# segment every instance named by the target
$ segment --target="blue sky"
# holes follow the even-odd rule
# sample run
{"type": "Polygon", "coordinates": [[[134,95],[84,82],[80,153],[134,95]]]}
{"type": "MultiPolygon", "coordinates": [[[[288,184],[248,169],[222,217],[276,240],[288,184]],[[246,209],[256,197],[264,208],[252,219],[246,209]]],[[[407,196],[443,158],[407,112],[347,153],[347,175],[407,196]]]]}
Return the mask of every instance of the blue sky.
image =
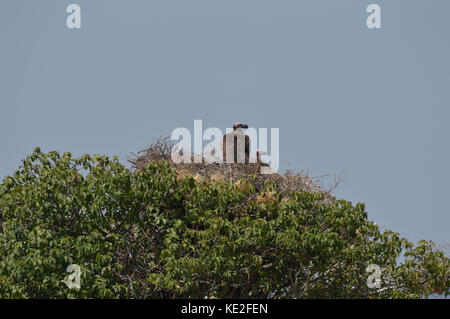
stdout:
{"type": "Polygon", "coordinates": [[[202,119],[205,127],[217,127],[224,130],[237,120],[255,127],[280,128],[280,167],[307,171],[312,176],[343,174],[347,177],[336,195],[353,202],[365,201],[370,219],[413,240],[430,239],[440,244],[450,241],[450,146],[448,142],[450,110],[450,2],[446,0],[351,1],[315,0],[301,1],[273,0],[181,1],[151,0],[41,1],[1,0],[0,8],[0,177],[13,173],[23,158],[39,145],[43,150],[70,151],[76,155],[91,153],[118,155],[125,163],[128,155],[143,148],[161,135],[167,135],[178,126],[193,129],[193,119],[202,119]],[[380,4],[382,11],[382,29],[370,31],[366,26],[366,6],[371,3],[380,4]],[[73,2],[80,5],[82,12],[82,29],[72,31],[66,27],[66,6],[73,2]]]}

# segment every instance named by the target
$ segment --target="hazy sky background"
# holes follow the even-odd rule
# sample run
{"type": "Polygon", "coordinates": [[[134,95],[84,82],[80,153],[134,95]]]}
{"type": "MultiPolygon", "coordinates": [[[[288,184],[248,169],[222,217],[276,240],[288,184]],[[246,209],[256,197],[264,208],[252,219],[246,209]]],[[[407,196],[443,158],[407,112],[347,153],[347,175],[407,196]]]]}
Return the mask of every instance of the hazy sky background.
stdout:
{"type": "Polygon", "coordinates": [[[87,153],[119,155],[125,164],[128,155],[143,148],[160,135],[168,135],[176,127],[193,128],[193,119],[202,119],[205,127],[229,128],[235,120],[256,127],[280,127],[280,157],[282,169],[291,168],[308,171],[311,176],[345,174],[346,178],[337,196],[354,202],[365,201],[370,219],[413,240],[430,239],[440,244],[450,241],[450,124],[450,0],[357,1],[213,0],[94,0],[42,0],[38,1],[0,0],[0,178],[13,173],[23,158],[39,145],[43,150],[71,151],[75,156],[87,153]],[[371,3],[380,4],[382,9],[382,30],[369,30],[366,26],[366,6],[371,3]],[[71,3],[80,4],[82,11],[82,29],[73,31],[66,27],[66,7],[71,3]]]}

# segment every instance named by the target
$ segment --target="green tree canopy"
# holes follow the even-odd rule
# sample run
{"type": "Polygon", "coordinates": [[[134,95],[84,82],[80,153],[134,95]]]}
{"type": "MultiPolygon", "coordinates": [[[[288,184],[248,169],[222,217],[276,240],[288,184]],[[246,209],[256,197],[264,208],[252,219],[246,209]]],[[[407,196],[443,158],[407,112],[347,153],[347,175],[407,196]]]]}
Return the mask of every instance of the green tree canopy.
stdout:
{"type": "Polygon", "coordinates": [[[181,176],[164,161],[151,163],[141,170],[130,171],[115,158],[87,155],[75,160],[70,153],[60,154],[56,152],[45,154],[36,149],[13,176],[6,177],[0,187],[0,298],[274,298],[411,298],[426,297],[433,293],[448,294],[450,260],[429,241],[421,241],[416,246],[393,231],[381,231],[376,224],[368,220],[364,205],[336,199],[331,203],[324,203],[322,194],[300,193],[284,198],[273,181],[265,183],[263,188],[255,187],[252,175],[235,183],[181,176]],[[66,269],[71,263],[81,266],[80,289],[69,289],[64,280],[67,275],[66,269]],[[368,288],[366,268],[372,264],[381,266],[381,287],[368,288]]]}

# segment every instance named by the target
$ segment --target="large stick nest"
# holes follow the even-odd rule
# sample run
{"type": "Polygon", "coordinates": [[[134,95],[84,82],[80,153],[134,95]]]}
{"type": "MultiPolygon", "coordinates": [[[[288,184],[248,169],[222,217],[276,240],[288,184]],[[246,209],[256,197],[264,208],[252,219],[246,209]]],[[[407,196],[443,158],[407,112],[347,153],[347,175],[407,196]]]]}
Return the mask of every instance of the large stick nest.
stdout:
{"type": "Polygon", "coordinates": [[[298,192],[323,193],[325,202],[331,202],[334,198],[331,194],[332,189],[326,190],[321,187],[319,181],[311,178],[302,172],[296,172],[289,170],[282,174],[277,173],[269,174],[260,174],[260,164],[256,163],[206,163],[203,161],[199,163],[174,163],[171,157],[171,153],[174,146],[173,142],[167,137],[161,137],[148,147],[140,151],[136,154],[132,153],[132,157],[129,160],[134,170],[141,170],[147,165],[152,162],[161,161],[165,161],[169,162],[171,167],[177,171],[180,176],[191,176],[197,179],[202,178],[206,178],[212,181],[227,180],[231,182],[236,182],[242,178],[248,177],[252,175],[257,188],[262,189],[265,181],[272,181],[276,183],[279,192],[285,196],[289,197],[298,192]]]}

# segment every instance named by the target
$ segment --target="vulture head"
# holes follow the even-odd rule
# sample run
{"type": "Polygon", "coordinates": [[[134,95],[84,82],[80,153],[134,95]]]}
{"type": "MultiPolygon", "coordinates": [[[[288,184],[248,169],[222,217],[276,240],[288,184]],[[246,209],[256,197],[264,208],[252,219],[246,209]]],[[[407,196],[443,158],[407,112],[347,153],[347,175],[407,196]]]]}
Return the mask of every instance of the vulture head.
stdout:
{"type": "Polygon", "coordinates": [[[243,128],[247,129],[248,127],[248,125],[247,124],[243,124],[239,122],[235,122],[233,125],[233,129],[235,130],[239,128],[243,128]]]}

